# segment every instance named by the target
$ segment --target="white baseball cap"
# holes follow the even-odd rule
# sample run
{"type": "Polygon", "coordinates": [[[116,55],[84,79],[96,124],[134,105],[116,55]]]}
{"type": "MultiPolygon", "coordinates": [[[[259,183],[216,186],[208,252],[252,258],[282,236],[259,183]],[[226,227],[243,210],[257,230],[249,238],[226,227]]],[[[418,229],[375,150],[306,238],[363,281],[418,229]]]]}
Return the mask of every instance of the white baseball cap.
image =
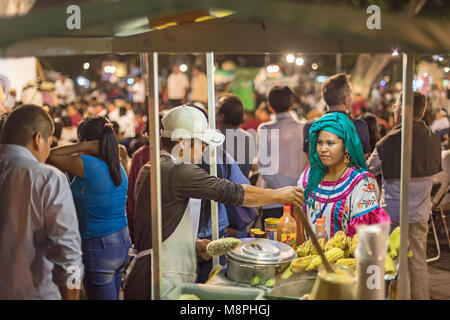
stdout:
{"type": "Polygon", "coordinates": [[[161,120],[163,128],[161,131],[161,137],[176,139],[182,138],[187,139],[197,138],[208,144],[216,147],[222,145],[226,137],[221,133],[209,128],[207,120],[204,114],[197,108],[184,105],[171,109],[161,120]]]}

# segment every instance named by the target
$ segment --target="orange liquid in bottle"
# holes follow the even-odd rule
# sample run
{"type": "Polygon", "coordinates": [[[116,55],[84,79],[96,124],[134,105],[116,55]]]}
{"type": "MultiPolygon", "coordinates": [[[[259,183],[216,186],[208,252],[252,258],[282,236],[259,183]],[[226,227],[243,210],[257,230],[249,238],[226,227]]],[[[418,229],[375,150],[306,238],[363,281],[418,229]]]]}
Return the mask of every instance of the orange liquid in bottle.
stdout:
{"type": "Polygon", "coordinates": [[[297,237],[297,224],[295,220],[291,215],[291,205],[285,205],[283,209],[283,215],[280,219],[277,228],[278,241],[279,241],[293,247],[296,245],[297,237]]]}

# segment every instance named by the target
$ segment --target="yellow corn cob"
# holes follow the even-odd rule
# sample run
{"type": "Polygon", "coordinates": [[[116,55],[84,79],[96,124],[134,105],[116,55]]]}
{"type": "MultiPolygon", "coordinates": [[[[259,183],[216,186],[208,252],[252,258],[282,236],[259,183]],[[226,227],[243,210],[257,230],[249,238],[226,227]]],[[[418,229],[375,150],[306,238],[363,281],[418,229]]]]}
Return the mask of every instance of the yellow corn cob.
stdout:
{"type": "Polygon", "coordinates": [[[352,239],[351,237],[347,237],[346,240],[346,245],[344,251],[344,257],[346,258],[350,258],[351,256],[350,252],[350,248],[352,243],[352,239]]]}
{"type": "Polygon", "coordinates": [[[350,247],[348,249],[348,253],[349,257],[353,256],[357,247],[357,246],[359,239],[359,235],[357,234],[356,233],[352,239],[352,241],[350,247]]]}
{"type": "Polygon", "coordinates": [[[291,277],[293,275],[290,265],[283,273],[281,277],[284,281],[285,280],[291,277]]]}
{"type": "Polygon", "coordinates": [[[350,250],[348,248],[344,250],[344,258],[351,258],[350,250]]]}
{"type": "MultiPolygon", "coordinates": [[[[340,259],[344,258],[344,252],[342,249],[338,248],[334,248],[330,250],[325,252],[325,256],[327,260],[331,263],[333,263],[340,259]]],[[[320,256],[316,256],[311,262],[305,269],[305,271],[308,271],[315,270],[322,264],[322,260],[320,256]]]]}
{"type": "Polygon", "coordinates": [[[295,273],[300,273],[305,270],[305,269],[311,262],[316,256],[317,255],[309,255],[309,256],[298,258],[292,261],[290,267],[292,272],[295,273]]]}
{"type": "Polygon", "coordinates": [[[211,241],[207,246],[207,251],[210,256],[218,256],[223,255],[231,251],[236,248],[240,243],[241,245],[241,240],[235,238],[229,237],[227,238],[222,238],[215,240],[211,241]]]}
{"type": "MultiPolygon", "coordinates": [[[[322,249],[323,250],[325,246],[326,242],[325,238],[320,238],[318,241],[319,244],[322,249]]],[[[318,255],[318,253],[315,247],[313,245],[311,252],[312,255],[318,255]]]]}
{"type": "Polygon", "coordinates": [[[320,256],[316,256],[311,262],[305,269],[305,271],[310,271],[317,270],[317,269],[322,263],[321,257],[320,256]]]}
{"type": "Polygon", "coordinates": [[[347,237],[346,240],[346,248],[344,249],[349,249],[352,243],[353,239],[352,237],[347,237]]]}
{"type": "Polygon", "coordinates": [[[394,275],[395,273],[395,269],[394,264],[392,258],[388,255],[386,255],[385,264],[384,266],[385,270],[385,274],[394,275]]]}
{"type": "Polygon", "coordinates": [[[352,245],[355,245],[355,247],[358,243],[359,239],[359,235],[357,234],[355,234],[352,238],[352,245]]]}
{"type": "Polygon", "coordinates": [[[297,248],[296,252],[299,257],[304,257],[310,255],[313,247],[311,240],[308,240],[304,242],[297,248]]]}
{"type": "Polygon", "coordinates": [[[356,259],[354,258],[343,258],[345,259],[340,259],[336,261],[336,265],[341,266],[346,266],[351,268],[355,267],[356,263],[356,259]]]}
{"type": "Polygon", "coordinates": [[[326,252],[325,251],[325,256],[330,263],[333,263],[340,259],[344,258],[344,252],[342,249],[338,248],[334,248],[330,250],[326,252]]]}
{"type": "Polygon", "coordinates": [[[346,241],[347,236],[346,235],[344,231],[340,230],[341,231],[336,232],[333,237],[334,237],[336,241],[340,241],[342,242],[346,241]]]}
{"type": "Polygon", "coordinates": [[[335,239],[334,238],[330,238],[325,245],[324,248],[325,251],[328,251],[334,248],[335,239]]]}
{"type": "Polygon", "coordinates": [[[347,237],[344,231],[339,231],[333,236],[334,240],[334,246],[335,248],[339,248],[344,250],[347,244],[347,237]]]}
{"type": "Polygon", "coordinates": [[[392,259],[398,256],[398,252],[400,248],[400,227],[396,227],[392,232],[389,237],[389,244],[388,253],[392,259]]]}

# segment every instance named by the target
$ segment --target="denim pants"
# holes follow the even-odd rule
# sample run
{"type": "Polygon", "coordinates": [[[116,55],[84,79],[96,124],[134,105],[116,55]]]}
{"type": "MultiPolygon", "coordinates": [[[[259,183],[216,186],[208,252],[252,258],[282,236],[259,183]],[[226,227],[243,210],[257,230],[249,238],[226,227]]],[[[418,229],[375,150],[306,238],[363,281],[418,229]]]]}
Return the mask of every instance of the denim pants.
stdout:
{"type": "Polygon", "coordinates": [[[82,240],[83,263],[85,268],[84,280],[83,281],[88,300],[118,300],[120,290],[122,274],[129,259],[128,252],[131,246],[131,242],[129,237],[128,226],[118,231],[103,237],[82,240]]]}

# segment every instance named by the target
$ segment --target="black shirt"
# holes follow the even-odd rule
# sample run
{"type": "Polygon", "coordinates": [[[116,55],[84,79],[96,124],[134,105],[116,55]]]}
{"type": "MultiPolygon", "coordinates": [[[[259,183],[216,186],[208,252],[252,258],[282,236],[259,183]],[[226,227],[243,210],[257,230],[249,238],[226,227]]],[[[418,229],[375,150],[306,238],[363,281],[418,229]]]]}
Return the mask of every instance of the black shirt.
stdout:
{"type": "MultiPolygon", "coordinates": [[[[242,204],[244,197],[244,188],[239,184],[223,179],[211,176],[197,165],[181,163],[172,159],[166,155],[161,155],[161,191],[162,213],[162,240],[164,241],[175,231],[183,216],[190,198],[213,200],[223,203],[238,206],[242,204]]],[[[136,182],[135,193],[136,202],[134,224],[134,231],[135,249],[139,252],[152,248],[150,182],[150,174],[151,170],[150,163],[146,163],[140,171],[136,182]]],[[[150,271],[151,259],[148,255],[138,259],[131,272],[124,292],[126,300],[151,299],[151,276],[150,271]]]]}

